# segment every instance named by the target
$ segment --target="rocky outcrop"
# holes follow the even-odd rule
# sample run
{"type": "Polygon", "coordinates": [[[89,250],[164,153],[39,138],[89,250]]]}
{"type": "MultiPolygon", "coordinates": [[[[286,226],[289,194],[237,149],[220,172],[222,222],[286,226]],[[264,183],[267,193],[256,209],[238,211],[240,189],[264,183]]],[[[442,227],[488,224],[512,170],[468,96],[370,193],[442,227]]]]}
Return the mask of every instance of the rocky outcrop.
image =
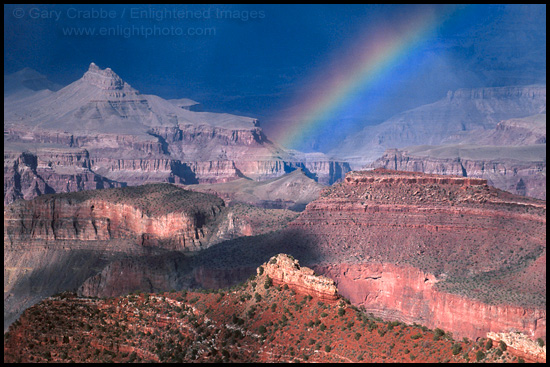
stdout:
{"type": "Polygon", "coordinates": [[[382,317],[438,327],[469,338],[484,337],[488,331],[501,332],[520,331],[532,338],[545,336],[545,276],[539,277],[537,262],[545,262],[545,202],[517,196],[492,188],[482,179],[377,169],[372,171],[350,172],[344,182],[323,190],[319,199],[309,204],[306,210],[289,226],[307,239],[304,245],[311,249],[307,263],[319,273],[335,280],[342,295],[382,317]]]}
{"type": "Polygon", "coordinates": [[[298,261],[290,256],[285,254],[280,254],[273,257],[266,263],[257,269],[258,276],[266,275],[276,285],[286,285],[298,293],[306,295],[312,295],[326,301],[333,302],[338,299],[338,291],[333,280],[323,276],[316,275],[314,271],[307,267],[300,266],[298,261]]]}
{"type": "Polygon", "coordinates": [[[528,362],[545,363],[546,361],[546,345],[541,346],[531,339],[518,332],[501,333],[487,332],[487,337],[497,342],[503,341],[507,346],[507,350],[509,349],[513,350],[514,354],[521,357],[528,362]]]}
{"type": "MultiPolygon", "coordinates": [[[[336,282],[340,294],[373,313],[388,320],[397,319],[409,323],[419,323],[473,339],[486,336],[486,332],[502,332],[519,331],[531,338],[546,337],[546,201],[515,195],[489,186],[485,179],[377,169],[348,173],[344,181],[324,189],[318,199],[308,204],[305,210],[283,231],[258,238],[255,242],[241,240],[225,243],[223,247],[206,249],[200,266],[211,269],[242,267],[246,264],[262,264],[266,257],[285,252],[300,259],[301,263],[336,282]]],[[[221,276],[230,277],[229,273],[220,271],[221,276]]],[[[216,278],[216,272],[210,271],[209,275],[216,278]]]]}
{"type": "Polygon", "coordinates": [[[11,150],[4,150],[4,204],[6,205],[18,199],[24,199],[28,200],[40,195],[58,192],[68,192],[124,186],[124,184],[107,178],[98,174],[91,169],[91,164],[88,152],[84,149],[72,148],[57,148],[41,149],[35,152],[11,150]]]}
{"type": "MultiPolygon", "coordinates": [[[[101,193],[95,195],[90,193],[83,201],[76,201],[70,197],[45,196],[40,199],[17,203],[4,209],[4,244],[9,248],[23,244],[27,246],[32,244],[54,246],[61,246],[66,241],[74,241],[76,246],[88,248],[87,242],[121,240],[135,241],[144,246],[152,246],[175,250],[195,250],[204,246],[208,232],[204,224],[214,220],[223,205],[223,200],[211,198],[212,205],[205,210],[196,213],[185,210],[170,212],[159,215],[152,215],[143,208],[137,207],[131,203],[118,202],[116,200],[103,199],[101,193]]],[[[120,195],[124,195],[126,191],[120,191],[120,195]]]]}
{"type": "MultiPolygon", "coordinates": [[[[132,262],[132,258],[153,258],[172,251],[187,252],[207,247],[224,205],[222,200],[212,195],[187,191],[168,184],[158,184],[138,187],[85,191],[67,194],[43,195],[30,201],[17,201],[4,208],[4,323],[5,329],[22,310],[45,297],[60,291],[78,288],[89,278],[103,271],[109,263],[119,260],[132,262]]],[[[157,269],[149,279],[160,279],[169,275],[169,261],[160,261],[156,268],[149,262],[142,269],[157,269]]],[[[104,292],[123,291],[131,286],[127,279],[104,292]]],[[[141,287],[148,277],[145,271],[140,275],[134,274],[133,281],[141,287]]],[[[159,280],[153,284],[160,288],[163,283],[159,280]]],[[[118,279],[126,279],[118,274],[118,279]]],[[[108,284],[103,281],[100,285],[108,284]]]]}
{"type": "MultiPolygon", "coordinates": [[[[134,290],[160,291],[214,285],[206,276],[201,276],[190,254],[210,247],[215,244],[238,237],[257,235],[278,230],[296,217],[297,213],[285,210],[266,210],[239,203],[227,208],[223,200],[213,195],[185,190],[169,184],[152,184],[142,186],[100,190],[83,191],[75,193],[44,195],[28,201],[17,201],[4,208],[4,276],[5,328],[25,308],[56,292],[78,289],[81,295],[103,297],[124,294],[134,290]]],[[[254,269],[237,272],[247,278],[254,269]]],[[[228,277],[222,287],[229,286],[228,277]]]]}

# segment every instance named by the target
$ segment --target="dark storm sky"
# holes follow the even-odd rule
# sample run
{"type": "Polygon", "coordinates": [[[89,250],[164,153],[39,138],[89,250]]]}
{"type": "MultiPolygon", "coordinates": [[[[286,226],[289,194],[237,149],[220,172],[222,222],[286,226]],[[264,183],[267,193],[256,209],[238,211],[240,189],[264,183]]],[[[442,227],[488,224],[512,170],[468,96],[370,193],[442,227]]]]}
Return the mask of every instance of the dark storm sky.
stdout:
{"type": "MultiPolygon", "coordinates": [[[[259,117],[268,131],[281,110],[295,108],[307,94],[309,80],[322,78],[329,59],[333,64],[340,54],[346,54],[358,35],[382,25],[386,26],[420,10],[414,5],[123,5],[4,5],[4,73],[8,74],[29,66],[55,82],[65,85],[81,77],[92,61],[102,68],[110,67],[126,81],[143,93],[160,95],[165,98],[192,98],[204,104],[206,110],[227,112],[259,117]]],[[[365,123],[386,118],[397,112],[439,99],[451,88],[546,83],[546,5],[473,5],[461,6],[446,16],[432,38],[425,43],[416,60],[420,66],[401,79],[391,98],[386,98],[372,116],[356,116],[365,123]]],[[[402,65],[397,70],[409,70],[412,66],[402,65]]]]}

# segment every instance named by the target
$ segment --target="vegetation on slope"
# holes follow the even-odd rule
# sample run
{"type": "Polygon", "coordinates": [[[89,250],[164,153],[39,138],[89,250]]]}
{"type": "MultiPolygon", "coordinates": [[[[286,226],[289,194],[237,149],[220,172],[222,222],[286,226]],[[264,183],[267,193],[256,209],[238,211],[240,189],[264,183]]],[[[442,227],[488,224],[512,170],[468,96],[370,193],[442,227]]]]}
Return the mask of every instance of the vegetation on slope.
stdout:
{"type": "Polygon", "coordinates": [[[331,303],[324,302],[311,295],[297,294],[285,285],[276,287],[263,274],[231,289],[211,291],[174,291],[158,294],[136,292],[127,296],[104,299],[77,298],[74,294],[66,293],[50,298],[28,309],[4,337],[4,362],[269,362],[428,362],[511,361],[516,359],[496,344],[487,349],[486,341],[454,340],[451,334],[439,329],[431,330],[419,325],[408,325],[398,322],[384,322],[351,305],[344,299],[331,303]]]}

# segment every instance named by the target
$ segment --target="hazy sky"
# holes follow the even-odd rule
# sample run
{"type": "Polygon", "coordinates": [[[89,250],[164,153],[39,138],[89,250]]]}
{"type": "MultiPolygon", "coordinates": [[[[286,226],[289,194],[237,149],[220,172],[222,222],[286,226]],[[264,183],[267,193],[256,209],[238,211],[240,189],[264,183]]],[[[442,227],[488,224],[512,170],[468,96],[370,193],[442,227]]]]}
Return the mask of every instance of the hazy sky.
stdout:
{"type": "Polygon", "coordinates": [[[339,61],[352,58],[354,49],[370,42],[369,35],[379,35],[423,14],[435,14],[434,27],[415,48],[395,59],[381,83],[367,91],[354,93],[358,101],[377,101],[375,107],[360,102],[357,107],[335,112],[334,118],[350,121],[343,131],[351,132],[368,123],[378,122],[400,111],[439,99],[451,88],[546,83],[546,5],[475,5],[458,7],[403,5],[84,5],[38,5],[4,5],[4,74],[28,67],[35,69],[53,81],[64,85],[80,78],[92,61],[102,68],[109,67],[142,93],[155,94],[165,98],[191,98],[203,103],[206,110],[227,112],[259,117],[268,132],[281,116],[293,116],[282,112],[298,109],[314,88],[323,88],[322,79],[345,71],[346,64],[339,61]]]}

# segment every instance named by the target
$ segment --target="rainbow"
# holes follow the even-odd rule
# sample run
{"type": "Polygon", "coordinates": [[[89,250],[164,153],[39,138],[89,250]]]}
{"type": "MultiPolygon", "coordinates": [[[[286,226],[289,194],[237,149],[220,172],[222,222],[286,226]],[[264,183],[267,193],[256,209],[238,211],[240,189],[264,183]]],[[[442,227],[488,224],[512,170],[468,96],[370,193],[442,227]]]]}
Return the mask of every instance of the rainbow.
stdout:
{"type": "Polygon", "coordinates": [[[277,117],[278,125],[270,134],[272,139],[287,148],[298,148],[301,141],[311,135],[317,130],[328,124],[339,122],[331,118],[338,109],[342,107],[360,92],[364,92],[391,71],[393,67],[432,37],[436,28],[444,21],[451,9],[449,8],[443,13],[432,8],[425,8],[418,14],[412,14],[408,17],[398,22],[393,22],[388,26],[380,26],[376,32],[369,31],[362,35],[344,55],[336,62],[331,63],[314,81],[312,90],[308,91],[307,96],[292,112],[277,117]]]}

